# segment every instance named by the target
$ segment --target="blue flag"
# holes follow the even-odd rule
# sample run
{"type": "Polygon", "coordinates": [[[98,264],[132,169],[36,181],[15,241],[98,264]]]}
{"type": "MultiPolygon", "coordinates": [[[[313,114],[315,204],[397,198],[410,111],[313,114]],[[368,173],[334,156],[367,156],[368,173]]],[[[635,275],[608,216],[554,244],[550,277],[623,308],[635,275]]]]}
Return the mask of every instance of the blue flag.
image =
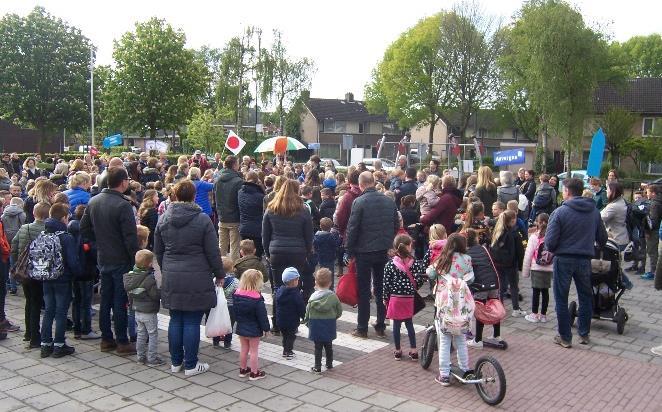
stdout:
{"type": "Polygon", "coordinates": [[[117,146],[122,145],[122,136],[121,134],[117,134],[115,135],[109,136],[103,139],[103,148],[107,149],[113,146],[117,146]]]}
{"type": "Polygon", "coordinates": [[[599,177],[600,173],[601,165],[603,160],[605,147],[605,136],[603,132],[602,128],[599,128],[592,138],[592,140],[588,162],[587,167],[587,175],[593,177],[599,177]]]}

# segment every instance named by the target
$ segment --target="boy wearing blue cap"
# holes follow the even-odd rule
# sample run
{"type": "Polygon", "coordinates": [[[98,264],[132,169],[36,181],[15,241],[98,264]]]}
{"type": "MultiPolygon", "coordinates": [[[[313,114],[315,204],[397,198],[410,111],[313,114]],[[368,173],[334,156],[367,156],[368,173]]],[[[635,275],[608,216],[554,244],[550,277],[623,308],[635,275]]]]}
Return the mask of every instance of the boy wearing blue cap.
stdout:
{"type": "Polygon", "coordinates": [[[300,320],[304,317],[306,308],[298,285],[300,276],[296,268],[288,267],[283,271],[282,278],[283,284],[276,292],[276,319],[282,335],[283,353],[283,357],[289,360],[294,358],[293,347],[300,320]]]}

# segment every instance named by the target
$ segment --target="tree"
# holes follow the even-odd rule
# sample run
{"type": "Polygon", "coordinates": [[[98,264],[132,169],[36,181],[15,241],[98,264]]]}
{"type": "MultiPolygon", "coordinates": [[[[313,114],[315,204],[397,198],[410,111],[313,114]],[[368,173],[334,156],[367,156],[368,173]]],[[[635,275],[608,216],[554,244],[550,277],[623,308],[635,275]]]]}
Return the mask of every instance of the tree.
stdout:
{"type": "Polygon", "coordinates": [[[260,63],[260,70],[262,81],[262,100],[267,104],[274,100],[277,104],[277,112],[279,116],[279,129],[284,132],[286,112],[285,105],[290,106],[299,96],[302,90],[309,88],[311,83],[311,76],[314,70],[314,63],[309,58],[294,59],[287,55],[287,51],[282,39],[282,35],[278,30],[274,30],[274,40],[270,49],[260,63]]]}
{"type": "Polygon", "coordinates": [[[449,62],[448,57],[440,53],[441,34],[440,28],[446,13],[439,13],[435,15],[419,21],[416,25],[405,32],[392,44],[386,50],[383,58],[372,74],[372,79],[365,89],[367,108],[374,113],[388,112],[389,117],[398,120],[400,127],[407,128],[417,125],[429,126],[429,144],[433,143],[434,128],[438,121],[443,118],[443,113],[449,109],[452,99],[450,83],[447,75],[449,62]]]}
{"type": "Polygon", "coordinates": [[[616,169],[616,159],[620,156],[622,147],[627,140],[632,137],[633,128],[638,117],[624,109],[617,107],[613,107],[608,110],[604,117],[599,123],[605,134],[606,148],[610,155],[611,167],[616,169]]]}
{"type": "Polygon", "coordinates": [[[66,127],[72,131],[78,131],[86,126],[88,119],[90,51],[92,47],[91,41],[81,34],[80,30],[53,16],[40,7],[36,7],[24,18],[14,14],[5,15],[0,22],[0,116],[41,130],[41,138],[38,143],[37,151],[41,152],[48,133],[66,127]]]}
{"type": "Polygon", "coordinates": [[[637,170],[641,171],[643,165],[649,162],[653,162],[660,159],[662,156],[662,150],[659,145],[654,139],[636,136],[629,139],[624,142],[621,148],[622,153],[627,154],[627,156],[631,158],[635,164],[637,170]]]}
{"type": "Polygon", "coordinates": [[[599,81],[607,79],[611,75],[607,45],[603,35],[586,26],[580,13],[562,0],[533,0],[524,4],[509,34],[509,52],[512,59],[518,59],[522,72],[522,85],[529,95],[535,107],[539,108],[545,125],[554,133],[562,139],[566,154],[566,170],[571,171],[571,154],[581,147],[584,121],[592,109],[592,101],[593,93],[599,81]]]}
{"type": "Polygon", "coordinates": [[[215,111],[216,107],[215,89],[221,77],[220,68],[221,56],[222,54],[220,50],[216,48],[212,48],[208,46],[203,46],[195,52],[199,59],[204,62],[208,72],[208,82],[202,99],[202,103],[205,107],[215,111]]]}
{"type": "Polygon", "coordinates": [[[298,98],[297,98],[292,107],[287,114],[285,118],[285,127],[284,132],[287,136],[291,136],[299,138],[301,137],[301,116],[305,111],[305,104],[310,97],[310,92],[307,90],[303,90],[298,98]]]}
{"type": "Polygon", "coordinates": [[[110,125],[130,131],[149,133],[150,138],[154,138],[158,129],[177,130],[189,121],[204,95],[208,74],[203,61],[197,57],[193,51],[185,48],[186,39],[183,32],[175,30],[163,20],[153,18],[143,23],[136,23],[135,32],[126,32],[119,41],[115,41],[113,55],[116,66],[108,82],[104,111],[110,125]]]}
{"type": "Polygon", "coordinates": [[[192,147],[204,149],[207,153],[211,153],[218,151],[222,148],[224,139],[219,128],[214,126],[215,117],[212,111],[207,108],[203,108],[194,115],[188,125],[187,132],[187,141],[192,147]]]}
{"type": "Polygon", "coordinates": [[[611,44],[610,49],[616,56],[620,60],[621,68],[626,76],[638,78],[651,77],[657,78],[662,77],[662,36],[658,33],[645,36],[635,36],[622,43],[615,42],[611,44]]]}

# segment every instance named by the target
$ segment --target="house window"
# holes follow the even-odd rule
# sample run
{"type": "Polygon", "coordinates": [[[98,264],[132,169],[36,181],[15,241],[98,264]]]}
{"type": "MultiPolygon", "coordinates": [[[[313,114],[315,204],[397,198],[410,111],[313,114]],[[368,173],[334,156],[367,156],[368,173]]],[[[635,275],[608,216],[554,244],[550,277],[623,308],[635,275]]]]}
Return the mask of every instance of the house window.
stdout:
{"type": "Polygon", "coordinates": [[[488,133],[487,129],[483,128],[479,128],[478,133],[478,137],[480,138],[484,138],[488,137],[488,133]]]}
{"type": "Polygon", "coordinates": [[[341,157],[341,145],[337,144],[320,144],[319,155],[321,158],[325,158],[340,159],[341,157]]]}
{"type": "Polygon", "coordinates": [[[390,134],[394,134],[395,132],[395,125],[391,123],[383,123],[382,126],[382,133],[390,134]]]}
{"type": "Polygon", "coordinates": [[[334,132],[339,133],[344,133],[346,130],[346,121],[335,121],[334,130],[334,132]]]}
{"type": "Polygon", "coordinates": [[[644,118],[642,124],[642,136],[648,136],[653,135],[655,131],[654,129],[655,119],[653,118],[644,118]]]}
{"type": "Polygon", "coordinates": [[[590,152],[590,150],[584,150],[582,153],[582,169],[586,170],[587,168],[590,152]]]}
{"type": "Polygon", "coordinates": [[[328,120],[324,120],[324,132],[334,132],[335,128],[335,123],[333,119],[326,119],[328,120]]]}
{"type": "Polygon", "coordinates": [[[361,122],[359,122],[358,127],[358,133],[365,133],[365,123],[361,122]]]}

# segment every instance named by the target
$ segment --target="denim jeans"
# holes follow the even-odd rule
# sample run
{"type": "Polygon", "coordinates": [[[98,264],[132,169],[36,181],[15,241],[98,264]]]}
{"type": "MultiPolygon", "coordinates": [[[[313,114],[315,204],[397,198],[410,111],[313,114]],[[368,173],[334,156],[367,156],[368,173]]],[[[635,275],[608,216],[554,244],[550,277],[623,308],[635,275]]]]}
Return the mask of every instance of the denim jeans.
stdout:
{"type": "Polygon", "coordinates": [[[43,300],[43,287],[42,282],[28,279],[22,283],[24,294],[26,300],[25,307],[25,321],[26,329],[24,338],[29,339],[32,345],[39,345],[41,342],[40,323],[41,311],[43,300]]]}
{"type": "Polygon", "coordinates": [[[123,283],[123,275],[131,270],[130,265],[105,265],[100,266],[101,280],[101,300],[99,314],[99,325],[102,335],[104,341],[113,341],[113,332],[111,328],[111,308],[113,313],[114,330],[118,343],[123,344],[128,343],[127,332],[127,308],[128,298],[123,283]]]}
{"type": "Polygon", "coordinates": [[[91,311],[90,311],[93,293],[93,281],[73,281],[73,293],[72,316],[74,327],[74,334],[87,335],[92,331],[91,322],[91,311]]]}
{"type": "Polygon", "coordinates": [[[137,358],[140,359],[145,359],[149,361],[154,361],[158,355],[158,313],[149,313],[135,312],[135,318],[137,325],[137,340],[136,344],[137,358]]]}
{"type": "Polygon", "coordinates": [[[43,284],[43,295],[45,307],[41,330],[41,339],[42,345],[49,345],[53,343],[57,346],[62,346],[65,342],[65,334],[67,326],[67,314],[71,300],[71,282],[45,281],[43,284]],[[52,329],[55,320],[55,334],[53,339],[52,329]]]}
{"type": "Polygon", "coordinates": [[[463,335],[454,335],[443,333],[441,331],[439,320],[435,320],[435,324],[439,341],[438,347],[439,349],[439,366],[440,374],[445,377],[450,375],[451,357],[451,340],[455,347],[457,354],[458,367],[464,371],[469,370],[469,362],[468,349],[465,336],[463,335]]]}
{"type": "Polygon", "coordinates": [[[591,273],[590,258],[584,258],[560,256],[555,256],[553,263],[553,288],[558,326],[558,332],[562,339],[568,342],[572,342],[572,336],[568,306],[568,298],[571,281],[574,279],[578,297],[578,314],[577,319],[578,325],[577,329],[579,336],[588,336],[590,332],[590,328],[592,313],[592,306],[593,300],[591,282],[591,273]]]}
{"type": "Polygon", "coordinates": [[[413,320],[414,319],[410,318],[405,320],[392,320],[393,337],[396,350],[400,350],[401,332],[401,326],[403,322],[407,330],[411,349],[416,348],[416,339],[415,332],[413,324],[413,320]]]}
{"type": "Polygon", "coordinates": [[[185,369],[193,369],[196,365],[198,361],[198,354],[200,339],[200,325],[204,311],[190,311],[170,310],[170,319],[168,333],[168,340],[172,366],[180,366],[183,361],[185,369]]]}
{"type": "Polygon", "coordinates": [[[646,244],[646,254],[648,259],[649,265],[649,269],[645,272],[650,272],[655,273],[658,260],[658,244],[660,240],[659,237],[658,230],[653,230],[647,235],[646,244]]]}
{"type": "Polygon", "coordinates": [[[386,309],[383,300],[383,283],[384,267],[388,260],[387,251],[377,251],[379,252],[360,253],[356,255],[356,267],[358,280],[359,302],[358,307],[357,330],[363,332],[368,331],[368,324],[370,316],[370,302],[373,288],[374,292],[377,312],[377,319],[374,328],[384,330],[385,328],[385,321],[386,309]]]}

